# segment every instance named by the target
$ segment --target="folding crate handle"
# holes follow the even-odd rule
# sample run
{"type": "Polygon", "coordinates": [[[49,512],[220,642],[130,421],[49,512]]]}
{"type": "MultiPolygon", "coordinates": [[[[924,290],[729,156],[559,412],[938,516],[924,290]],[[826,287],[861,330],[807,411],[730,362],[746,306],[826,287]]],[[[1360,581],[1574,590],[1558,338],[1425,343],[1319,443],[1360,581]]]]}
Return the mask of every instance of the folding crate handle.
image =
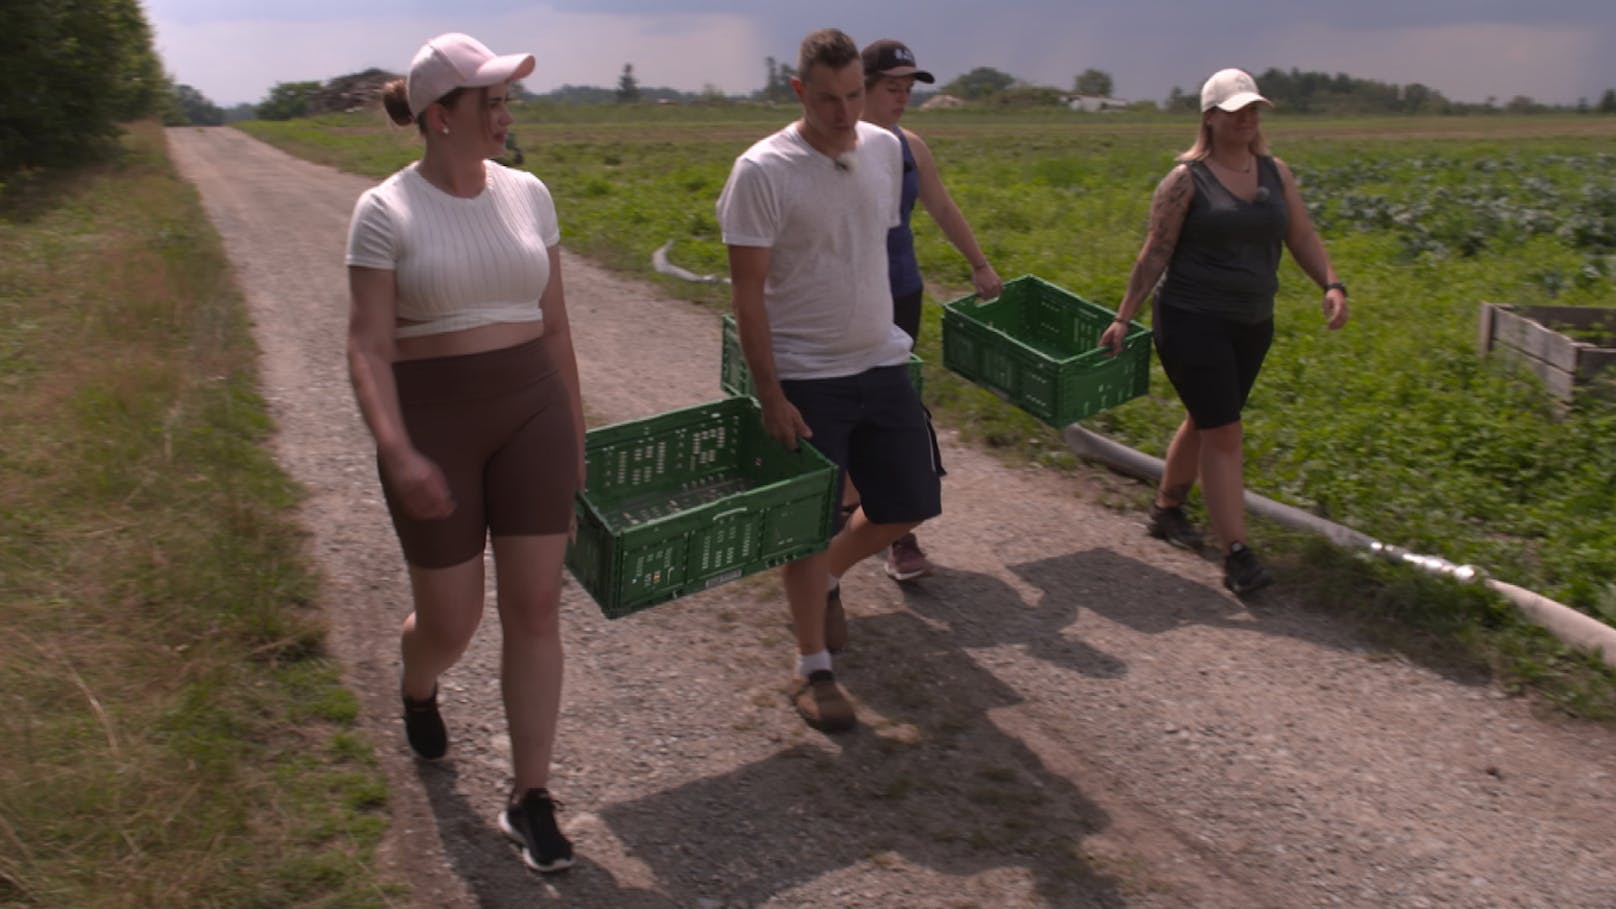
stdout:
{"type": "Polygon", "coordinates": [[[727,510],[714,515],[712,519],[714,522],[737,514],[741,514],[748,511],[748,507],[743,505],[738,507],[727,510]]]}

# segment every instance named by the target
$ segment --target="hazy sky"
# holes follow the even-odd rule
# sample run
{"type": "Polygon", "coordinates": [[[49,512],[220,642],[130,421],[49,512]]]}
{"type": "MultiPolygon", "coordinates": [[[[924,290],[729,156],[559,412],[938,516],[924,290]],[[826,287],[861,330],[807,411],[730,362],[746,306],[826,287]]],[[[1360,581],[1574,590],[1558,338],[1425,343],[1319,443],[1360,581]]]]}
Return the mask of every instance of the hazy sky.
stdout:
{"type": "Polygon", "coordinates": [[[1399,83],[1422,82],[1459,101],[1507,100],[1516,95],[1567,104],[1616,88],[1616,0],[1346,0],[1329,4],[1299,0],[925,0],[796,0],[554,0],[545,3],[508,0],[143,0],[164,63],[177,82],[192,85],[220,105],[260,101],[275,82],[327,79],[375,66],[401,73],[423,40],[446,31],[466,31],[501,53],[528,51],[539,59],[526,88],[540,93],[563,84],[614,86],[625,63],[632,63],[641,85],[745,93],[763,86],[767,56],[793,63],[801,36],[824,25],[842,28],[862,45],[881,37],[899,38],[943,83],[977,66],[991,66],[1030,82],[1070,89],[1075,75],[1090,66],[1110,72],[1121,98],[1163,100],[1174,85],[1195,92],[1206,75],[1224,66],[1300,68],[1399,83]]]}

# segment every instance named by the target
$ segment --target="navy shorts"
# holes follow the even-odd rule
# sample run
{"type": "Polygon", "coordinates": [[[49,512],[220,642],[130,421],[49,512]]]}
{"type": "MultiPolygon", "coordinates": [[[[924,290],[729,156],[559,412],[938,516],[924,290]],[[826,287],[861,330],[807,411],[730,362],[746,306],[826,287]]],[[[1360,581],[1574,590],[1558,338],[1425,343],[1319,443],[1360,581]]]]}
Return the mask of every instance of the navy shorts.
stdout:
{"type": "Polygon", "coordinates": [[[783,380],[780,384],[788,400],[796,407],[811,430],[813,446],[842,469],[858,489],[866,518],[879,525],[921,522],[941,513],[940,476],[928,414],[909,378],[907,364],[872,369],[857,375],[833,379],[783,380]]]}
{"type": "MultiPolygon", "coordinates": [[[[894,297],[894,321],[911,339],[911,351],[917,341],[920,327],[923,296],[923,290],[918,290],[913,293],[894,297]]],[[[947,470],[941,466],[940,448],[937,442],[934,428],[930,422],[930,413],[927,409],[928,426],[931,430],[934,460],[937,465],[938,476],[947,476],[947,470]]]]}
{"type": "Polygon", "coordinates": [[[1154,307],[1153,336],[1161,365],[1184,405],[1195,429],[1213,429],[1240,421],[1241,414],[1273,338],[1274,326],[1272,318],[1254,324],[1159,304],[1154,307]]]}

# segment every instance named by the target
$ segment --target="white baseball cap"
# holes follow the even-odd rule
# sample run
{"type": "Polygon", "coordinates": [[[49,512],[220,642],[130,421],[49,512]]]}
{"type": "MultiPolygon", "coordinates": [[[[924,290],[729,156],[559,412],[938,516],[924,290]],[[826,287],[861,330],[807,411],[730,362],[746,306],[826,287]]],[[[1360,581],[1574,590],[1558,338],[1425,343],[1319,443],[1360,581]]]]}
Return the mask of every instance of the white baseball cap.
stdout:
{"type": "Polygon", "coordinates": [[[1201,109],[1203,113],[1215,107],[1228,112],[1237,111],[1253,103],[1261,103],[1272,107],[1272,103],[1259,93],[1254,78],[1242,69],[1228,68],[1219,71],[1206,80],[1201,91],[1201,109]]]}
{"type": "Polygon", "coordinates": [[[430,105],[457,88],[478,88],[502,84],[523,78],[532,72],[536,64],[534,56],[530,54],[497,55],[476,39],[462,33],[447,33],[432,39],[422,46],[413,59],[406,83],[407,96],[411,114],[418,117],[430,105]]]}

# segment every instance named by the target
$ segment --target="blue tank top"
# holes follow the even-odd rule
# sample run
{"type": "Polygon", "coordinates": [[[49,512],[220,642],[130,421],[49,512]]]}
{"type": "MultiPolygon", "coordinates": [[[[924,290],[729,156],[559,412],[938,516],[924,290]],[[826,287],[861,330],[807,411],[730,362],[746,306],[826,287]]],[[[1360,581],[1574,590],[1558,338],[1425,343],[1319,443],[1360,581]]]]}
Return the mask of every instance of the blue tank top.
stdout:
{"type": "Polygon", "coordinates": [[[893,130],[899,138],[902,150],[903,170],[900,212],[901,224],[889,230],[887,237],[887,250],[889,261],[889,278],[892,296],[896,298],[922,291],[923,285],[915,253],[911,222],[911,215],[918,198],[918,171],[912,152],[902,129],[893,130]]]}
{"type": "Polygon", "coordinates": [[[1187,164],[1194,181],[1195,192],[1156,298],[1161,304],[1253,324],[1272,318],[1278,283],[1277,272],[1288,219],[1283,184],[1273,158],[1258,157],[1258,190],[1250,203],[1230,193],[1201,160],[1187,164]]]}

